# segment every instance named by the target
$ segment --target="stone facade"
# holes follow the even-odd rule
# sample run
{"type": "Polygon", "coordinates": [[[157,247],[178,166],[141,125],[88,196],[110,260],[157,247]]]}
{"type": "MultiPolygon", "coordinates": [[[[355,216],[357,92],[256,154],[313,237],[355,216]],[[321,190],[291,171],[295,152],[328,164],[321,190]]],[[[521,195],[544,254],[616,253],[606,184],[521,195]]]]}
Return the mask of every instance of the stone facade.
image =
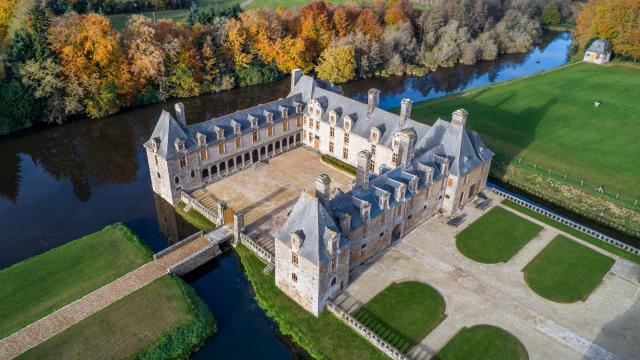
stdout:
{"type": "Polygon", "coordinates": [[[608,63],[610,59],[611,55],[611,45],[609,41],[605,39],[595,39],[586,51],[583,60],[585,62],[602,65],[608,63]]]}

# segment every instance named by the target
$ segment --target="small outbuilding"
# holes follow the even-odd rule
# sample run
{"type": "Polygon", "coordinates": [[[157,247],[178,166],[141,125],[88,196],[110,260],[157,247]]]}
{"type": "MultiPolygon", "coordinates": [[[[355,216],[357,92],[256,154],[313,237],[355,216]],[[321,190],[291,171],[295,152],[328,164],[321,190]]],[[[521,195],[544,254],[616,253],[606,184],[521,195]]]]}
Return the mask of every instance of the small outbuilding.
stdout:
{"type": "Polygon", "coordinates": [[[602,65],[609,62],[611,54],[611,45],[609,41],[605,39],[600,38],[595,40],[594,40],[585,53],[583,60],[585,62],[602,65]]]}

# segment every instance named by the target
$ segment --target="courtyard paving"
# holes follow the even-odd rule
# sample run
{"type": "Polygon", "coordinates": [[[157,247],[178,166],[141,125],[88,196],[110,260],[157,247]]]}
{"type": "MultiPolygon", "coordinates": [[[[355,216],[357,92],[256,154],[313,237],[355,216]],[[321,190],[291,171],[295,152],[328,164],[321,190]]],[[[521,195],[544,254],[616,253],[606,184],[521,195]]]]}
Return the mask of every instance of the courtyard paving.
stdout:
{"type": "Polygon", "coordinates": [[[456,248],[455,235],[484,213],[469,205],[462,211],[468,215],[467,221],[457,229],[446,225],[447,218],[434,218],[421,225],[387,250],[380,258],[365,269],[358,271],[352,278],[352,283],[336,301],[342,308],[352,313],[391,283],[412,280],[425,282],[438,290],[445,299],[447,318],[418,344],[409,354],[415,359],[428,359],[444,346],[461,328],[481,324],[498,326],[512,333],[525,345],[531,359],[635,359],[640,352],[640,287],[638,283],[638,267],[603,250],[499,204],[500,198],[490,194],[494,199],[494,206],[501,206],[543,227],[542,231],[512,258],[507,263],[493,264],[482,264],[465,257],[456,248]],[[521,269],[559,233],[616,259],[616,264],[586,301],[569,304],[556,303],[538,296],[525,283],[521,269]]]}
{"type": "Polygon", "coordinates": [[[346,192],[352,188],[353,177],[321,162],[320,156],[316,153],[303,147],[299,147],[268,160],[268,164],[255,164],[249,169],[237,173],[207,186],[206,190],[219,200],[224,201],[236,212],[244,213],[245,226],[249,232],[256,230],[261,234],[258,243],[273,253],[273,238],[284,223],[289,212],[303,190],[315,191],[315,178],[321,174],[327,174],[331,179],[331,189],[338,187],[346,192]]]}

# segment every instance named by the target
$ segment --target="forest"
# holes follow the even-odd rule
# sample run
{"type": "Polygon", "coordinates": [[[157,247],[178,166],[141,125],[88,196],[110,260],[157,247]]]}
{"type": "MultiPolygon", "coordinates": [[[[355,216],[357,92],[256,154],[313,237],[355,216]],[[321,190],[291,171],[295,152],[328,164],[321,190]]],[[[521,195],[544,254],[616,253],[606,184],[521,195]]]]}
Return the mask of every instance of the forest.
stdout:
{"type": "MultiPolygon", "coordinates": [[[[141,15],[132,15],[122,32],[115,30],[107,16],[88,10],[98,8],[108,14],[104,0],[81,1],[59,0],[33,6],[19,29],[6,36],[0,76],[0,102],[5,106],[0,116],[0,135],[10,133],[41,122],[58,123],[81,117],[100,118],[127,108],[163,101],[171,97],[191,97],[241,86],[247,86],[274,81],[297,67],[335,84],[365,77],[411,74],[422,75],[439,68],[494,59],[502,54],[528,51],[542,34],[541,24],[557,24],[573,20],[569,0],[447,0],[441,6],[420,10],[414,8],[408,0],[390,0],[338,5],[317,1],[296,9],[262,8],[244,11],[238,6],[222,10],[193,6],[186,21],[155,20],[141,15]]],[[[0,10],[0,21],[9,17],[10,8],[0,10]]],[[[181,6],[177,1],[162,6],[181,6]]]]}

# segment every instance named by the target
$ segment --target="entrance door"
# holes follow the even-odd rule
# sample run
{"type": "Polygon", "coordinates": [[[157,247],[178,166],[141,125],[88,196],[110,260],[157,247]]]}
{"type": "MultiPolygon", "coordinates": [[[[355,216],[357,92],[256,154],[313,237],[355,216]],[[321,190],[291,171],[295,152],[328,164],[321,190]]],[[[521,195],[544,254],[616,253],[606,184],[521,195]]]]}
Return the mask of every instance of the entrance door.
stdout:
{"type": "Polygon", "coordinates": [[[314,142],[314,148],[317,150],[319,150],[320,144],[319,136],[318,138],[316,135],[314,142]]]}
{"type": "Polygon", "coordinates": [[[392,232],[391,240],[394,242],[400,239],[401,234],[400,225],[401,224],[399,224],[395,226],[392,232]]]}
{"type": "Polygon", "coordinates": [[[230,208],[226,208],[224,211],[224,219],[223,219],[225,224],[232,224],[233,222],[233,210],[230,208]]]}

